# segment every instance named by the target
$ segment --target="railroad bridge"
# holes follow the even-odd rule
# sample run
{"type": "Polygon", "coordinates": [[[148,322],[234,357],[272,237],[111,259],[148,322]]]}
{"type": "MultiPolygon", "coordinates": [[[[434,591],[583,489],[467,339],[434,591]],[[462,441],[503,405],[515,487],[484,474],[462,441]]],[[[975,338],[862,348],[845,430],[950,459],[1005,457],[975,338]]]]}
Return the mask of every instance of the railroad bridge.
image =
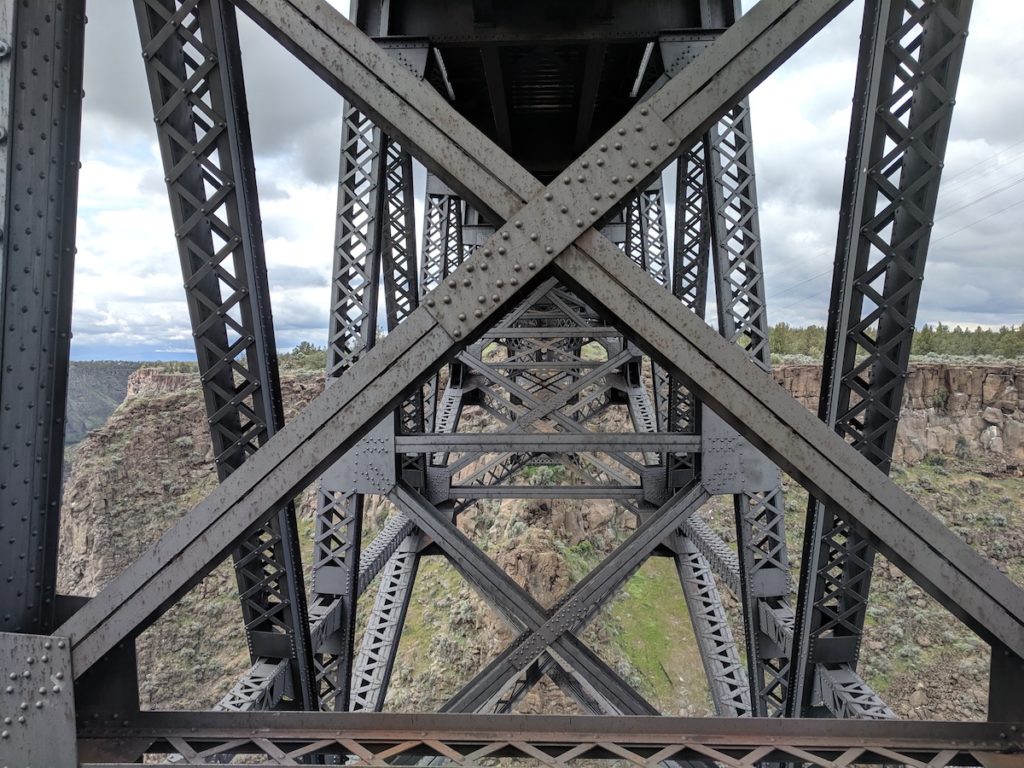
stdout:
{"type": "Polygon", "coordinates": [[[323,0],[119,0],[136,18],[171,212],[165,234],[177,243],[220,485],[91,600],[56,593],[63,427],[70,337],[85,21],[85,0],[0,0],[0,232],[3,240],[0,489],[2,494],[0,764],[42,766],[158,764],[476,764],[484,758],[551,767],[607,759],[630,765],[794,764],[1023,765],[1024,592],[887,478],[972,3],[968,0],[866,0],[832,283],[820,410],[814,415],[772,382],[748,94],[851,0],[760,0],[744,15],[735,0],[354,1],[350,22],[323,0]],[[336,228],[325,393],[285,425],[236,19],[248,16],[344,97],[336,228]],[[884,555],[992,647],[988,723],[901,722],[857,672],[875,553],[884,555]],[[665,718],[580,638],[589,621],[653,555],[674,560],[718,718],[665,718]],[[636,530],[548,610],[458,529],[459,514],[484,498],[610,498],[636,517],[636,530]],[[251,668],[210,712],[139,711],[134,639],[225,558],[233,559],[251,668]],[[382,713],[420,558],[443,556],[516,632],[516,642],[480,669],[466,669],[464,686],[437,714],[382,713]],[[546,677],[579,706],[577,718],[514,715],[522,696],[546,677]],[[801,552],[786,551],[782,471],[810,490],[801,552]],[[292,499],[314,484],[318,501],[311,581],[305,581],[292,499]],[[728,544],[695,513],[710,497],[732,497],[737,535],[728,544]],[[385,495],[398,511],[371,541],[361,536],[364,498],[385,495]],[[521,481],[537,465],[558,465],[566,482],[543,487],[521,481]],[[459,429],[464,408],[488,413],[491,431],[459,429]],[[600,416],[617,408],[628,414],[627,431],[599,431],[600,416]],[[742,623],[732,626],[722,604],[726,590],[742,605],[742,623]],[[667,232],[665,179],[675,184],[674,232],[667,232]],[[367,627],[355,632],[359,600],[373,602],[367,627]],[[428,169],[425,188],[415,189],[413,159],[428,169]]]}

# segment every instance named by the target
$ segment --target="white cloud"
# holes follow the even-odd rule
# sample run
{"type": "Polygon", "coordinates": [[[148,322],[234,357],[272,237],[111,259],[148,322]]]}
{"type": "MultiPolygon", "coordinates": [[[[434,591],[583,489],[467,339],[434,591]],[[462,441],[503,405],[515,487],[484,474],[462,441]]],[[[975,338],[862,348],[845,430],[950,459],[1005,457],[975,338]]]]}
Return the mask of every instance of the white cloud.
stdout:
{"type": "MultiPolygon", "coordinates": [[[[141,59],[130,42],[136,38],[133,15],[99,2],[90,11],[74,327],[76,356],[104,355],[109,350],[188,350],[192,342],[141,59]]],[[[1024,3],[977,0],[961,81],[920,316],[921,321],[995,324],[1024,322],[1019,272],[1024,231],[1024,83],[1018,75],[1024,62],[1024,3]]],[[[753,127],[770,319],[798,324],[824,322],[833,261],[862,5],[857,1],[752,94],[753,127]]],[[[244,17],[240,22],[276,331],[280,346],[288,347],[304,338],[321,344],[326,337],[341,102],[338,96],[244,17]]],[[[417,227],[421,223],[422,203],[417,200],[417,227]]],[[[417,187],[422,195],[423,175],[417,171],[417,187]]]]}

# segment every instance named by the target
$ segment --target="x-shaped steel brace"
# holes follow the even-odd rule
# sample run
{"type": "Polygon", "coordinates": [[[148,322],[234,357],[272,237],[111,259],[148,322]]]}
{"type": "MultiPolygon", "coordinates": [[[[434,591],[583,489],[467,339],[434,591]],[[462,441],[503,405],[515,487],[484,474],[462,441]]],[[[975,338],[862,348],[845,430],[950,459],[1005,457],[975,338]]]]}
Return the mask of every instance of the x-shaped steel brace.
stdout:
{"type": "MultiPolygon", "coordinates": [[[[700,485],[677,493],[560,600],[554,610],[546,611],[474,544],[441,512],[412,490],[400,485],[391,500],[437,542],[461,574],[490,602],[525,632],[443,707],[441,711],[479,712],[488,711],[531,664],[550,648],[582,674],[585,669],[577,667],[578,649],[588,650],[574,634],[584,627],[630,576],[643,564],[653,551],[709,498],[707,491],[700,485]]],[[[618,711],[623,714],[640,714],[634,709],[618,711]]],[[[593,681],[593,675],[583,675],[587,682],[593,681]]]]}
{"type": "MultiPolygon", "coordinates": [[[[388,496],[398,509],[415,521],[419,529],[431,537],[459,572],[490,604],[518,630],[529,634],[543,627],[550,618],[549,612],[512,579],[455,526],[450,517],[413,490],[401,484],[388,496]]],[[[526,669],[537,657],[550,652],[555,669],[543,658],[540,663],[546,672],[561,669],[578,681],[586,698],[598,702],[602,711],[620,714],[656,714],[657,710],[615,673],[583,642],[570,633],[553,639],[513,675],[526,669]]],[[[483,712],[498,701],[499,696],[478,700],[469,699],[460,693],[443,707],[441,711],[483,712]]],[[[580,695],[580,691],[565,686],[565,678],[553,677],[569,694],[588,709],[592,709],[580,695]]]]}

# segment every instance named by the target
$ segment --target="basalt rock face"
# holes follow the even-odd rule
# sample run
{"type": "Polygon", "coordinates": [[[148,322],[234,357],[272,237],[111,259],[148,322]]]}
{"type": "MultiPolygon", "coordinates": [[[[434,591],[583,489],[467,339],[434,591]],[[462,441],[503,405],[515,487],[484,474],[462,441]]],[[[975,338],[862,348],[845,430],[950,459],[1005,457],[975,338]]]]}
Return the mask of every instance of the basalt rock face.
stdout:
{"type": "MultiPolygon", "coordinates": [[[[907,376],[901,420],[893,456],[894,463],[914,465],[931,453],[961,456],[982,456],[1014,463],[1024,459],[1024,370],[1014,365],[954,365],[928,363],[912,365],[907,376]]],[[[777,366],[774,373],[776,380],[804,405],[817,412],[822,367],[814,365],[777,366]]]]}
{"type": "MultiPolygon", "coordinates": [[[[76,447],[65,489],[62,522],[60,592],[92,596],[216,485],[203,399],[197,376],[143,368],[127,384],[127,398],[107,422],[76,447]]],[[[1024,482],[1015,466],[1024,453],[1021,443],[1020,377],[1014,367],[918,365],[911,370],[896,453],[895,480],[1019,583],[1024,583],[1024,482]]],[[[882,562],[875,575],[860,669],[903,717],[984,718],[987,648],[895,569],[882,562]]],[[[653,557],[594,619],[582,637],[611,667],[667,714],[711,715],[701,664],[671,559],[653,557]]],[[[484,501],[459,516],[459,527],[540,603],[548,607],[635,528],[633,517],[608,501],[484,501]]],[[[421,564],[386,708],[407,711],[435,710],[514,639],[514,632],[442,557],[430,557],[421,564]]],[[[230,561],[214,571],[138,641],[143,707],[211,707],[249,666],[230,561]]],[[[815,409],[820,385],[820,367],[800,365],[778,367],[775,378],[806,406],[815,409]]],[[[298,372],[283,377],[283,394],[289,418],[323,389],[322,374],[298,372]]],[[[518,705],[519,712],[571,713],[576,707],[547,679],[518,705]]],[[[799,553],[806,500],[794,484],[789,484],[786,508],[790,553],[799,553]]],[[[734,542],[732,499],[721,498],[702,512],[727,541],[734,542]]],[[[314,496],[309,491],[298,499],[299,526],[307,568],[311,561],[314,496]]],[[[370,498],[365,513],[364,541],[372,537],[393,511],[385,500],[370,498]]],[[[563,467],[531,467],[523,481],[541,485],[559,481],[563,467]]],[[[479,409],[466,409],[466,429],[492,429],[479,409]]],[[[726,594],[725,600],[737,637],[742,636],[738,604],[726,594]]],[[[375,583],[360,602],[360,626],[364,625],[376,590],[375,583]]],[[[606,418],[624,420],[612,410],[606,418]]]]}

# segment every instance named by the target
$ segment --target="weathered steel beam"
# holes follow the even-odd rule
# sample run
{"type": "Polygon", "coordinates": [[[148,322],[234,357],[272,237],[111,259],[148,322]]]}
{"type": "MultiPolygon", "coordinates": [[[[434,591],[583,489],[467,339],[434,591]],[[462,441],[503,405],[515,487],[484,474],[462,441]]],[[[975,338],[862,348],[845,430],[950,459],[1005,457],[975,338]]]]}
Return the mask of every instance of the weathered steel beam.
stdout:
{"type": "Polygon", "coordinates": [[[0,402],[0,450],[3,533],[0,543],[0,632],[48,633],[54,621],[67,384],[71,328],[81,116],[85,12],[82,0],[69,0],[56,8],[48,3],[17,3],[12,0],[0,4],[0,183],[0,402]]]}
{"type": "MultiPolygon", "coordinates": [[[[448,748],[471,764],[484,757],[511,756],[540,759],[543,764],[585,752],[588,758],[622,760],[630,755],[639,766],[678,756],[716,760],[728,765],[752,765],[762,761],[794,761],[825,767],[836,765],[837,753],[847,765],[878,762],[941,766],[963,764],[1011,766],[1020,762],[1024,749],[1020,736],[1011,736],[1010,723],[946,722],[876,722],[805,719],[632,717],[624,730],[621,718],[587,718],[551,716],[436,714],[143,712],[122,723],[85,722],[79,733],[80,750],[115,740],[132,738],[149,744],[149,753],[173,752],[184,746],[195,753],[208,749],[215,753],[241,750],[270,757],[279,765],[298,764],[303,754],[342,749],[354,757],[354,765],[379,765],[402,754],[432,756],[448,748]]],[[[85,762],[83,768],[118,765],[85,762]]]]}

